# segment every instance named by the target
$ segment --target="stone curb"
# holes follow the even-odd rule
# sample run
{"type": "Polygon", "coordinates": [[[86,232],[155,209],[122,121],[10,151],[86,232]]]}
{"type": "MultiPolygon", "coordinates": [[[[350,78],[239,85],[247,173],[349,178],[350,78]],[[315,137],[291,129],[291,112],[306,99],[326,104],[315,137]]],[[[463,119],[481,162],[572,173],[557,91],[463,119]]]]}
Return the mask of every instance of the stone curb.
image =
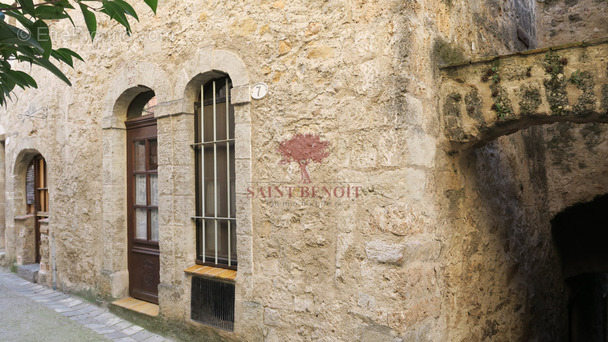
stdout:
{"type": "Polygon", "coordinates": [[[148,331],[143,328],[110,313],[107,308],[99,307],[93,304],[85,302],[77,297],[47,288],[41,285],[32,283],[17,276],[0,267],[0,283],[23,296],[31,299],[48,308],[52,309],[60,315],[67,317],[83,326],[92,330],[112,341],[129,342],[137,342],[141,341],[152,342],[173,342],[175,341],[148,331]]]}

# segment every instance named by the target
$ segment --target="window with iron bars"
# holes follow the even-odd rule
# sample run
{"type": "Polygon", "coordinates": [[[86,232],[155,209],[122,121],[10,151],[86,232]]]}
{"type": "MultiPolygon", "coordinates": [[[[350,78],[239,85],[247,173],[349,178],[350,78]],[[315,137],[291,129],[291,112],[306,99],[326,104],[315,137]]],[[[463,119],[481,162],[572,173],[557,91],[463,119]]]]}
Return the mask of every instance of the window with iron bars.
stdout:
{"type": "Polygon", "coordinates": [[[196,176],[196,217],[197,263],[217,267],[237,269],[236,233],[235,172],[235,136],[234,110],[230,102],[231,80],[227,77],[212,79],[201,86],[199,101],[196,105],[195,120],[195,142],[193,146],[195,150],[196,176]]]}

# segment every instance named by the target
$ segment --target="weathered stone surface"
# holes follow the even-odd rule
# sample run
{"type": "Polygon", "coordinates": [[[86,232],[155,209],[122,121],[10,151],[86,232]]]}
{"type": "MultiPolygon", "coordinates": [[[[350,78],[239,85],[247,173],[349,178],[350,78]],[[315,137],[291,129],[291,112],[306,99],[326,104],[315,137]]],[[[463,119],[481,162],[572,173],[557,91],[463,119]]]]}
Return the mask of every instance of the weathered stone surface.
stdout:
{"type": "Polygon", "coordinates": [[[505,56],[489,61],[481,61],[466,65],[456,66],[443,69],[444,81],[442,85],[443,117],[444,127],[450,141],[461,146],[481,145],[496,138],[533,125],[562,121],[579,122],[608,122],[603,103],[597,99],[603,99],[602,89],[608,84],[608,75],[604,72],[597,72],[593,70],[606,70],[606,63],[603,57],[608,53],[608,42],[599,42],[589,46],[578,45],[570,47],[565,46],[554,50],[547,51],[541,50],[520,55],[505,56]],[[464,94],[470,94],[471,88],[485,101],[461,100],[464,94]]]}
{"type": "MultiPolygon", "coordinates": [[[[529,128],[508,137],[496,138],[539,122],[550,122],[559,110],[592,114],[575,120],[592,122],[608,112],[607,72],[594,64],[606,55],[605,44],[557,50],[558,59],[545,59],[547,51],[502,58],[495,72],[493,60],[439,71],[437,64],[512,52],[536,45],[536,11],[533,0],[482,1],[406,1],[352,2],[293,1],[249,2],[238,8],[227,2],[163,1],[155,18],[139,3],[134,3],[140,15],[151,18],[133,24],[133,36],[127,37],[104,21],[93,46],[82,44],[87,32],[80,18],[75,18],[78,32],[61,43],[80,52],[88,62],[66,71],[75,86],[69,87],[34,66],[33,71],[40,88],[15,91],[16,99],[0,114],[0,134],[5,133],[5,207],[7,260],[32,259],[32,228],[14,220],[24,214],[23,170],[33,155],[41,152],[48,162],[51,226],[56,236],[57,285],[65,291],[85,291],[101,299],[128,295],[128,262],[126,198],[126,111],[134,96],[148,87],[157,94],[161,284],[159,298],[162,323],[209,341],[476,341],[557,340],[564,327],[564,294],[557,256],[551,246],[550,218],[567,206],[608,190],[604,175],[607,146],[603,126],[562,123],[542,128],[529,128]],[[236,128],[236,186],[238,274],[236,280],[235,332],[226,332],[190,320],[190,277],[182,271],[194,264],[196,245],[194,214],[194,112],[201,81],[217,76],[219,71],[232,77],[236,128]],[[298,163],[280,164],[279,142],[305,133],[317,133],[329,143],[327,159],[307,166],[313,184],[303,184],[298,163]],[[359,187],[358,196],[346,198],[249,197],[248,187],[292,186],[299,191],[305,186],[329,186],[359,187]],[[250,99],[250,86],[258,82],[269,84],[269,94],[261,100],[250,99]],[[488,143],[479,149],[444,148],[446,135],[452,143],[488,143]],[[23,115],[46,106],[45,120],[23,115]]],[[[59,31],[70,27],[56,22],[59,31]]]]}
{"type": "Polygon", "coordinates": [[[404,260],[404,247],[400,245],[393,245],[387,244],[381,241],[371,241],[366,243],[366,254],[368,258],[374,261],[381,263],[395,264],[398,265],[402,264],[404,260]]]}
{"type": "Polygon", "coordinates": [[[544,47],[603,38],[608,37],[608,28],[605,22],[608,5],[606,1],[590,0],[549,0],[540,2],[537,9],[538,15],[538,19],[539,45],[544,47]]]}

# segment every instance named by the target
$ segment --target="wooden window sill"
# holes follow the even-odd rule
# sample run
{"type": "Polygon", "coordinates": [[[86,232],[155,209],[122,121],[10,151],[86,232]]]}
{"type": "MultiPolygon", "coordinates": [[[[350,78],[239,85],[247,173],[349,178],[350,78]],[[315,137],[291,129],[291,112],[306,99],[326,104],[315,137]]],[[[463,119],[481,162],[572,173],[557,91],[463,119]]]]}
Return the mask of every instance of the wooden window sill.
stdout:
{"type": "Polygon", "coordinates": [[[203,276],[212,278],[216,278],[224,280],[235,281],[237,275],[237,271],[228,269],[208,266],[198,265],[194,265],[184,270],[184,272],[193,275],[203,276]]]}

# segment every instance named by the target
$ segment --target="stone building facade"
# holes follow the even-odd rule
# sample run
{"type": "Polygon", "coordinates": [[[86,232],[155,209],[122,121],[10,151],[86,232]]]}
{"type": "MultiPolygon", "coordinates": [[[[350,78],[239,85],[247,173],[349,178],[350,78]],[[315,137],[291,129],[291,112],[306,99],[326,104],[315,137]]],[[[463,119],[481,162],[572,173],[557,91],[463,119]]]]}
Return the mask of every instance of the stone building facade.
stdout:
{"type": "Polygon", "coordinates": [[[170,0],[159,4],[157,17],[136,3],[141,19],[129,37],[110,22],[101,22],[95,43],[90,44],[82,21],[73,28],[56,22],[54,42],[79,52],[86,61],[65,72],[74,84],[71,88],[44,71],[32,69],[40,88],[19,91],[0,115],[2,133],[0,212],[0,248],[6,248],[6,263],[39,264],[38,282],[109,302],[134,295],[135,282],[146,278],[155,284],[159,314],[150,321],[203,340],[250,341],[568,341],[569,304],[574,298],[563,271],[564,258],[554,238],[552,220],[569,207],[608,193],[606,123],[608,108],[608,46],[601,41],[498,58],[486,57],[605,37],[606,0],[524,0],[298,1],[206,2],[170,0]],[[200,171],[204,113],[209,99],[212,107],[226,106],[231,133],[215,145],[229,146],[228,195],[235,217],[208,218],[200,203],[209,203],[206,171],[200,171]],[[202,255],[201,222],[229,222],[239,265],[210,265],[202,255]],[[202,280],[232,288],[232,324],[228,328],[197,318],[201,295],[197,290],[202,280]],[[159,261],[132,266],[139,208],[147,213],[143,232],[159,261]],[[310,137],[308,145],[324,151],[316,157],[286,158],[285,145],[295,138],[310,137]],[[129,136],[141,113],[150,113],[156,128],[154,137],[135,141],[129,136]],[[133,170],[132,143],[146,140],[146,170],[133,170]],[[229,95],[204,97],[213,80],[230,80],[229,95]],[[136,203],[136,175],[145,175],[144,206],[136,203]],[[38,204],[47,197],[48,208],[41,216],[27,205],[38,204]],[[259,98],[259,82],[268,85],[268,94],[259,98]],[[44,167],[31,164],[43,157],[44,167]]]}

